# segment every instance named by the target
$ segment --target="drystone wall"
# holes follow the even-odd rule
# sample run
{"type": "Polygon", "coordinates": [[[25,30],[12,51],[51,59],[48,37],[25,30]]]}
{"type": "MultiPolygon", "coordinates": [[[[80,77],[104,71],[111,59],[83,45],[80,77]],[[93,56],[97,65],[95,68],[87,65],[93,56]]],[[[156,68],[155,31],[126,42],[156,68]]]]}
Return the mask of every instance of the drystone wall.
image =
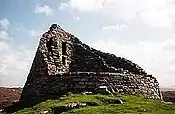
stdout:
{"type": "Polygon", "coordinates": [[[83,43],[79,39],[73,35],[69,33],[64,31],[59,25],[53,24],[50,28],[48,32],[44,33],[41,38],[34,60],[29,74],[22,93],[20,100],[21,102],[30,101],[30,99],[41,98],[39,97],[47,98],[47,97],[51,98],[65,92],[72,91],[76,92],[81,91],[89,90],[95,92],[100,93],[103,87],[111,88],[112,93],[113,92],[142,93],[145,97],[152,98],[162,98],[159,89],[159,85],[156,79],[150,75],[149,75],[140,67],[136,64],[126,59],[121,57],[117,57],[113,54],[105,53],[98,50],[94,49],[83,43]]]}
{"type": "Polygon", "coordinates": [[[73,46],[74,52],[73,50],[72,60],[69,67],[69,72],[115,72],[119,73],[125,71],[130,72],[134,74],[147,75],[147,73],[140,67],[136,64],[126,59],[121,57],[117,57],[113,54],[105,53],[90,47],[87,45],[78,40],[75,36],[74,38],[73,46]]]}
{"type": "MultiPolygon", "coordinates": [[[[61,75],[51,76],[47,78],[43,78],[42,81],[45,83],[41,83],[41,79],[37,79],[34,84],[33,82],[32,84],[33,86],[34,87],[27,91],[30,91],[30,93],[35,93],[35,97],[34,95],[33,97],[53,98],[56,97],[61,94],[63,94],[69,92],[73,92],[78,93],[88,91],[88,92],[99,93],[103,93],[107,91],[114,93],[125,92],[123,93],[135,94],[137,93],[142,94],[147,98],[159,99],[160,97],[159,85],[156,79],[150,75],[146,76],[147,77],[140,75],[136,75],[129,73],[124,74],[126,73],[120,74],[122,73],[118,73],[98,72],[100,73],[92,72],[73,72],[69,73],[66,73],[61,75]]],[[[28,99],[32,98],[32,95],[29,95],[28,99]]]]}
{"type": "Polygon", "coordinates": [[[100,89],[105,89],[102,87],[107,87],[108,90],[113,93],[123,92],[132,94],[139,93],[143,94],[146,98],[160,98],[159,84],[155,78],[150,75],[145,76],[139,75],[135,75],[131,73],[117,73],[99,72],[100,73],[92,72],[71,72],[73,73],[62,74],[64,75],[59,75],[51,82],[55,82],[56,85],[53,84],[52,86],[57,89],[53,89],[51,90],[58,91],[63,91],[69,92],[67,91],[77,92],[90,91],[96,93],[100,92],[100,89]]]}
{"type": "MultiPolygon", "coordinates": [[[[68,72],[69,65],[71,61],[72,50],[72,41],[71,34],[70,34],[66,32],[58,26],[54,24],[50,27],[49,31],[43,34],[39,44],[37,53],[41,53],[43,61],[47,64],[47,67],[48,75],[54,75],[61,72],[68,72]]],[[[33,62],[34,64],[36,63],[34,62],[33,62]]],[[[42,66],[41,69],[43,68],[42,66]]],[[[36,69],[38,68],[33,68],[36,69]]],[[[37,58],[37,55],[36,56],[37,58]]]]}

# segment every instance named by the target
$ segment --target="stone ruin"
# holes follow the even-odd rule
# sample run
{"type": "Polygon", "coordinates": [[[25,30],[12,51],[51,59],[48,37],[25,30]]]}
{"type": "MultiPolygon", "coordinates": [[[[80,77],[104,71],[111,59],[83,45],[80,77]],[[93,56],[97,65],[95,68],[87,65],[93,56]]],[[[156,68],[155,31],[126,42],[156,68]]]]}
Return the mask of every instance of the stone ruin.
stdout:
{"type": "Polygon", "coordinates": [[[159,84],[155,77],[149,75],[140,67],[134,63],[126,59],[121,57],[117,57],[113,54],[105,53],[98,50],[94,49],[83,43],[79,39],[73,35],[65,31],[59,26],[57,24],[53,24],[47,32],[43,34],[40,40],[38,48],[29,74],[21,95],[20,102],[27,102],[34,99],[43,98],[53,98],[68,92],[73,92],[78,93],[87,91],[95,93],[103,93],[105,90],[112,93],[117,93],[122,92],[132,94],[143,94],[146,98],[161,99],[161,94],[159,88],[159,84]]]}

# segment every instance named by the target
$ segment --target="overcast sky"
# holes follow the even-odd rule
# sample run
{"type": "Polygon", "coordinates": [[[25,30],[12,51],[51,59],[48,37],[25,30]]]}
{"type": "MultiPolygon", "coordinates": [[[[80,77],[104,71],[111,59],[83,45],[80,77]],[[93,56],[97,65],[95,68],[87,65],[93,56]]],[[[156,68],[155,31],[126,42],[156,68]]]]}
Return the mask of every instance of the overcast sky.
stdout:
{"type": "Polygon", "coordinates": [[[84,42],[97,49],[115,54],[115,55],[124,57],[134,62],[139,65],[149,73],[157,78],[161,87],[166,87],[175,86],[175,0],[27,0],[1,0],[0,3],[0,86],[23,86],[26,80],[26,78],[31,66],[41,34],[47,30],[52,23],[58,23],[63,28],[72,33],[84,42]]]}

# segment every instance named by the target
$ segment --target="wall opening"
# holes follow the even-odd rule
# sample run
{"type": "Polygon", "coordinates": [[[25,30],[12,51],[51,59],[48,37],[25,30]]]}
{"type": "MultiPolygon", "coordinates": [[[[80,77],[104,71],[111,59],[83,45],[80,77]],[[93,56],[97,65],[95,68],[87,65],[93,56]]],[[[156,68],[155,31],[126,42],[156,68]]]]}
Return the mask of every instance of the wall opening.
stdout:
{"type": "Polygon", "coordinates": [[[65,65],[66,65],[66,58],[67,54],[66,51],[67,49],[66,42],[62,42],[62,64],[65,65]]]}
{"type": "Polygon", "coordinates": [[[53,52],[52,48],[53,42],[52,38],[50,39],[48,39],[50,40],[46,42],[46,46],[48,50],[49,55],[53,56],[53,52]]]}
{"type": "Polygon", "coordinates": [[[62,42],[62,55],[66,55],[66,50],[67,46],[66,48],[66,42],[62,42]]]}
{"type": "Polygon", "coordinates": [[[62,56],[62,61],[63,65],[66,65],[66,57],[64,56],[62,56]]]}

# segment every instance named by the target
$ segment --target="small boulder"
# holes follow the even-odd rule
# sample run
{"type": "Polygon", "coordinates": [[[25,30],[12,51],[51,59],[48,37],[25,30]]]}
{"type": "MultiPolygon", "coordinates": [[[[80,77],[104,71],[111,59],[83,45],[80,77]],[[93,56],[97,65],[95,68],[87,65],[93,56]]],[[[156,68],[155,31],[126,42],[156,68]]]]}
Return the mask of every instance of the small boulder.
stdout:
{"type": "Polygon", "coordinates": [[[94,102],[84,102],[88,105],[86,106],[98,106],[98,103],[94,102]]]}

